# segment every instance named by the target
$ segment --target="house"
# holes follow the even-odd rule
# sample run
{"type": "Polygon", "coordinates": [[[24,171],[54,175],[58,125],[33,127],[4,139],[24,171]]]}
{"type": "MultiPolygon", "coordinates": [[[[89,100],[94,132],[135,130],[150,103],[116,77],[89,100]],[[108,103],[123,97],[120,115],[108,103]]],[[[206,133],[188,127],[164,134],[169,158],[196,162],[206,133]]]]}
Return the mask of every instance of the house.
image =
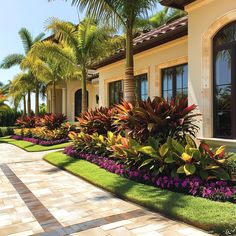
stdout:
{"type": "MultiPolygon", "coordinates": [[[[199,110],[203,117],[199,122],[200,130],[198,134],[198,139],[205,139],[212,143],[220,143],[226,144],[230,147],[236,147],[236,37],[236,0],[161,0],[161,5],[183,9],[188,12],[188,16],[179,19],[169,24],[142,34],[134,39],[135,65],[135,77],[138,85],[140,98],[145,99],[148,95],[152,98],[155,96],[162,96],[169,99],[173,96],[178,96],[183,97],[188,96],[190,104],[197,104],[199,110]]],[[[121,50],[98,64],[95,69],[99,74],[99,78],[91,78],[88,84],[89,107],[108,106],[118,102],[122,95],[122,82],[124,75],[125,61],[124,63],[125,52],[121,50]]],[[[79,102],[81,94],[80,85],[78,81],[74,81],[64,84],[58,85],[58,112],[66,113],[72,121],[77,114],[76,107],[79,102]]],[[[48,92],[48,106],[50,112],[50,89],[48,92]]]]}

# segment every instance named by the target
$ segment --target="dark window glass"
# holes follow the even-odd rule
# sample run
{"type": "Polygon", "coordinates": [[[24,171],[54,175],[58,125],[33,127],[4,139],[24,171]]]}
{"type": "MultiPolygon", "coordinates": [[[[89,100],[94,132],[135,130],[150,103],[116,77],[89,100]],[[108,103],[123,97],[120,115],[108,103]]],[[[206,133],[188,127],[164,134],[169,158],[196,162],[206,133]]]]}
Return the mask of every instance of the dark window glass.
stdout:
{"type": "Polygon", "coordinates": [[[214,137],[225,138],[236,138],[236,94],[235,96],[236,88],[236,83],[235,79],[236,71],[236,67],[234,66],[236,61],[236,24],[235,22],[228,25],[222,29],[218,32],[214,39],[214,137]]]}
{"type": "Polygon", "coordinates": [[[117,81],[109,83],[109,105],[111,106],[117,104],[119,104],[121,101],[123,97],[122,82],[120,79],[119,81],[117,81]]]}
{"type": "Polygon", "coordinates": [[[215,40],[215,46],[218,47],[229,43],[234,42],[236,41],[236,24],[230,24],[228,25],[218,32],[218,33],[215,37],[214,42],[215,40]]]}
{"type": "Polygon", "coordinates": [[[184,65],[180,65],[162,70],[162,96],[169,101],[173,98],[177,98],[181,99],[186,97],[188,96],[187,92],[188,88],[188,66],[189,65],[185,64],[184,65]]]}
{"type": "Polygon", "coordinates": [[[144,74],[136,76],[135,77],[137,89],[138,97],[139,100],[143,100],[143,101],[147,99],[148,97],[148,83],[147,74],[144,74]]]}

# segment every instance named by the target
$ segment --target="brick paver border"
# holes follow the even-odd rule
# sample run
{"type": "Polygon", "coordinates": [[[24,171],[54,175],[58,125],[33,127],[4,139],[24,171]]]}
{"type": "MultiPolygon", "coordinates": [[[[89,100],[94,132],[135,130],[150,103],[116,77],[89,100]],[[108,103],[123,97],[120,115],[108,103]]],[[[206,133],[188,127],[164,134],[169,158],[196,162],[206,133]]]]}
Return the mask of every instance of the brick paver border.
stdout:
{"type": "Polygon", "coordinates": [[[0,168],[13,186],[27,206],[33,215],[44,230],[46,232],[48,232],[54,230],[58,228],[62,228],[63,227],[49,211],[29,189],[15,174],[9,167],[7,164],[2,164],[1,166],[0,164],[0,168]]]}
{"type": "Polygon", "coordinates": [[[53,215],[49,211],[40,201],[29,189],[15,174],[7,164],[0,164],[0,168],[18,193],[24,202],[45,232],[44,233],[36,234],[41,236],[45,235],[58,235],[63,236],[78,232],[80,232],[94,228],[113,223],[124,220],[126,220],[143,216],[147,214],[144,209],[139,209],[127,212],[109,216],[96,219],[76,224],[65,227],[61,225],[53,215]]]}

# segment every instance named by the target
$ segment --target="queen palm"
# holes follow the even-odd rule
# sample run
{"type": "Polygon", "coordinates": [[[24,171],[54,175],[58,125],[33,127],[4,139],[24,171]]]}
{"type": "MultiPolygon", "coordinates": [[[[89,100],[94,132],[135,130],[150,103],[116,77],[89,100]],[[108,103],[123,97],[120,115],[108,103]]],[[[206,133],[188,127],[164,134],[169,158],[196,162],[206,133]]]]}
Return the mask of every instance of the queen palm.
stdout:
{"type": "Polygon", "coordinates": [[[56,83],[62,80],[66,80],[68,77],[72,78],[78,69],[76,65],[75,60],[71,51],[67,48],[49,41],[38,43],[34,45],[34,46],[28,54],[26,58],[22,61],[21,66],[23,68],[30,68],[34,76],[38,78],[37,82],[43,84],[52,84],[52,112],[55,113],[56,111],[56,83]],[[50,52],[58,53],[56,56],[50,52]],[[66,62],[69,61],[69,63],[66,62]]]}
{"type": "MultiPolygon", "coordinates": [[[[45,34],[44,33],[40,33],[37,37],[33,38],[33,37],[29,31],[25,28],[23,28],[19,31],[19,35],[21,39],[24,49],[24,54],[20,54],[16,53],[6,56],[0,65],[0,68],[4,69],[8,69],[16,65],[20,65],[23,60],[27,55],[34,44],[42,40],[45,34]]],[[[30,115],[31,111],[31,90],[28,90],[28,115],[30,115]]],[[[31,82],[35,79],[32,74],[33,73],[29,73],[27,77],[31,82]],[[31,78],[29,77],[31,74],[31,78]]],[[[35,88],[36,96],[36,101],[38,98],[38,87],[36,84],[35,88]]],[[[36,103],[38,102],[37,100],[36,103]]]]}
{"type": "Polygon", "coordinates": [[[9,95],[13,100],[14,104],[17,106],[22,99],[23,103],[23,115],[26,116],[27,105],[26,104],[26,95],[29,88],[26,87],[30,86],[28,82],[29,80],[30,75],[26,73],[21,72],[14,77],[9,87],[9,95]]]}
{"type": "Polygon", "coordinates": [[[39,54],[43,54],[48,58],[53,59],[61,65],[67,65],[68,68],[71,67],[71,72],[76,72],[72,74],[79,74],[81,78],[82,88],[82,112],[86,111],[88,106],[87,101],[87,90],[86,86],[87,76],[87,69],[96,62],[104,56],[107,52],[105,49],[106,43],[107,42],[109,29],[104,30],[104,28],[98,28],[96,24],[92,21],[88,19],[81,21],[79,25],[75,25],[71,23],[58,20],[53,18],[47,28],[53,32],[55,39],[63,46],[57,45],[52,42],[43,42],[39,44],[35,45],[33,50],[37,50],[39,54]],[[67,51],[64,51],[66,47],[67,51]]]}
{"type": "Polygon", "coordinates": [[[124,86],[124,100],[131,102],[135,101],[135,90],[134,72],[133,39],[134,27],[137,21],[141,18],[148,18],[148,10],[151,10],[158,2],[158,0],[92,0],[72,0],[72,4],[78,6],[83,10],[86,9],[88,17],[95,18],[103,22],[110,23],[115,26],[123,25],[126,35],[126,64],[124,86]]]}

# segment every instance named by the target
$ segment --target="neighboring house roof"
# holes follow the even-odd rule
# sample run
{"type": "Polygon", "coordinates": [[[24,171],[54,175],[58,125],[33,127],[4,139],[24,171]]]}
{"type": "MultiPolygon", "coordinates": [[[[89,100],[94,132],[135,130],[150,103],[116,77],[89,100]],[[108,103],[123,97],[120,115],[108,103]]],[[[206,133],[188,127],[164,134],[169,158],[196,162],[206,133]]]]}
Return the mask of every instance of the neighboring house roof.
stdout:
{"type": "Polygon", "coordinates": [[[160,0],[160,4],[161,4],[168,7],[178,8],[179,9],[184,10],[184,7],[189,4],[197,0],[160,0]]]}
{"type": "MultiPolygon", "coordinates": [[[[188,34],[188,18],[189,17],[185,16],[172,22],[164,25],[160,27],[149,31],[145,33],[141,33],[138,37],[134,38],[133,42],[134,48],[134,54],[135,54],[163,44],[173,40],[184,36],[188,34]]],[[[125,50],[123,49],[116,53],[104,59],[97,64],[92,67],[95,69],[97,69],[113,63],[123,59],[125,58],[125,50]]]]}

